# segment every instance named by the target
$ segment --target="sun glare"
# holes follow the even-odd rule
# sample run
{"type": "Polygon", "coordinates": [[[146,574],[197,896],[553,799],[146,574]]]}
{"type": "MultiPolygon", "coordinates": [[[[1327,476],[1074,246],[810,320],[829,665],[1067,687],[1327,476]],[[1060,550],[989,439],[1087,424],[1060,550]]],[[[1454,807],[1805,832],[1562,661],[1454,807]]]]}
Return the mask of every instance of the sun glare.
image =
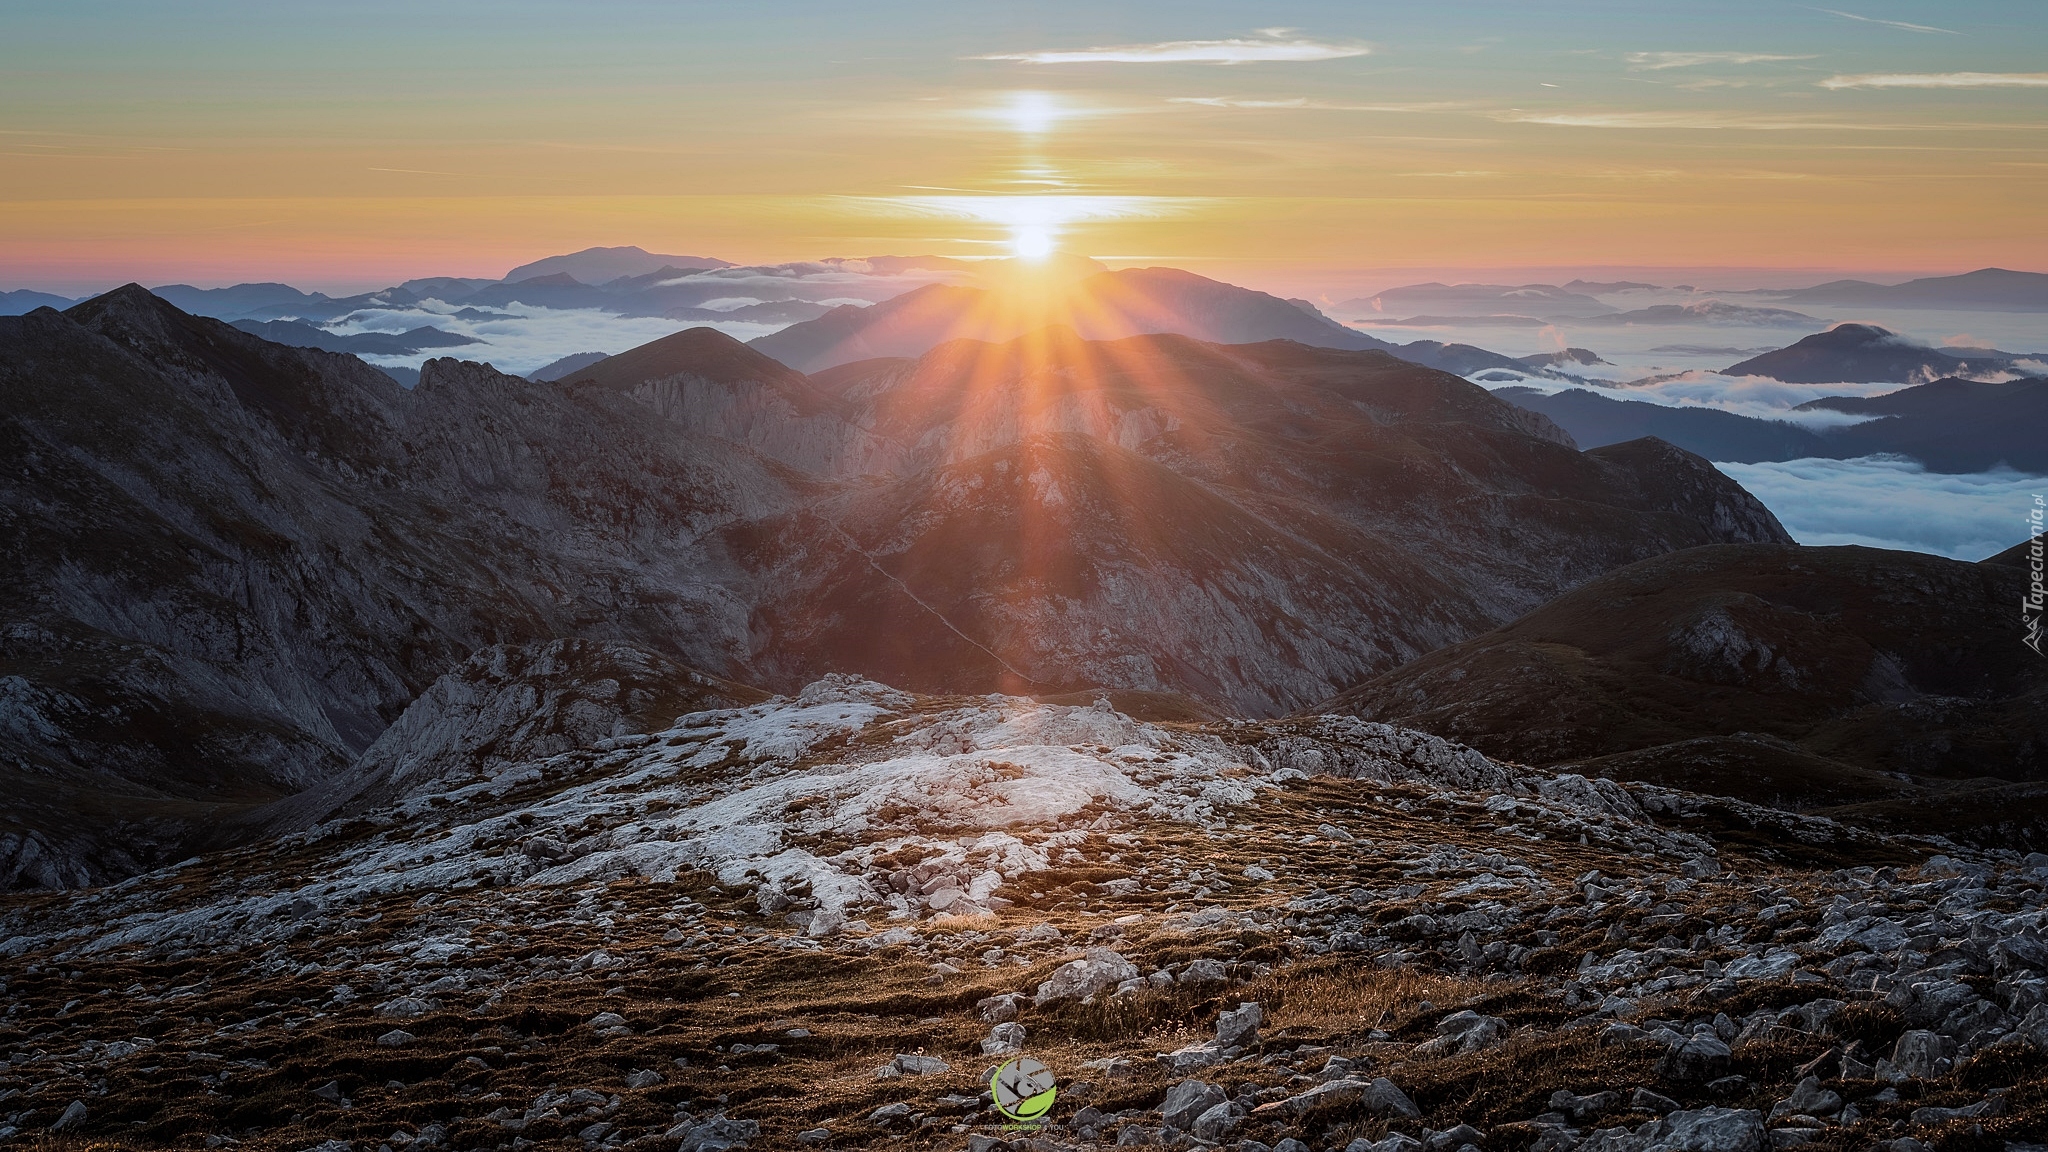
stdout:
{"type": "Polygon", "coordinates": [[[1053,94],[1035,91],[1018,91],[1010,94],[1009,101],[995,110],[995,116],[1007,123],[1014,131],[1027,136],[1043,135],[1053,129],[1060,121],[1079,115],[1079,111],[1064,104],[1053,94]]]}
{"type": "Polygon", "coordinates": [[[1176,200],[1150,197],[1049,194],[1048,195],[970,195],[905,197],[889,199],[890,206],[923,215],[973,221],[998,226],[1008,235],[1002,242],[1013,257],[1032,262],[1044,260],[1060,249],[1063,238],[1074,226],[1103,221],[1155,218],[1173,214],[1184,205],[1176,200]]]}

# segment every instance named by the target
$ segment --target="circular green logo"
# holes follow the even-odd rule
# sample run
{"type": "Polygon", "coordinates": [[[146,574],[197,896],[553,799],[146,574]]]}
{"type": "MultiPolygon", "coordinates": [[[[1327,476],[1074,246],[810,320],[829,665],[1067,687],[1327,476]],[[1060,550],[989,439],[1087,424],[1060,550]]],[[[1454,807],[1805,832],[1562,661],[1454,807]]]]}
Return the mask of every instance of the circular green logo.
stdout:
{"type": "Polygon", "coordinates": [[[994,1105],[1005,1117],[1020,1123],[1041,1123],[1051,1110],[1057,1094],[1055,1078],[1046,1065],[1034,1058],[1019,1056],[999,1065],[991,1076],[990,1085],[994,1105]]]}

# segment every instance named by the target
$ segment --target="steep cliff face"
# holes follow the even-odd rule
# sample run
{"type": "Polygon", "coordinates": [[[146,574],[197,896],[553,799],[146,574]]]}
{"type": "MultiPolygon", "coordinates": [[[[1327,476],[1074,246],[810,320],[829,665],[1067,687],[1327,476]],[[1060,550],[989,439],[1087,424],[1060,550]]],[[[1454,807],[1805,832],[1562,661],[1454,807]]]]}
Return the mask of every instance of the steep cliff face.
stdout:
{"type": "Polygon", "coordinates": [[[0,320],[0,443],[16,466],[0,480],[9,611],[0,641],[0,750],[25,802],[13,813],[16,861],[86,858],[52,841],[85,806],[110,805],[155,830],[120,849],[150,859],[287,795],[372,772],[356,761],[429,685],[481,648],[569,638],[623,645],[680,667],[784,689],[828,672],[862,672],[933,692],[1115,688],[1175,692],[1242,714],[1285,712],[1517,615],[1599,572],[1677,547],[1785,538],[1762,506],[1700,460],[1653,445],[1624,445],[1588,455],[1475,385],[1385,356],[1286,343],[1221,346],[1169,335],[1096,343],[1053,329],[1000,345],[956,340],[913,360],[869,362],[808,379],[714,332],[685,332],[545,384],[453,360],[430,360],[410,392],[350,357],[271,344],[128,288],[71,309],[0,320]]]}

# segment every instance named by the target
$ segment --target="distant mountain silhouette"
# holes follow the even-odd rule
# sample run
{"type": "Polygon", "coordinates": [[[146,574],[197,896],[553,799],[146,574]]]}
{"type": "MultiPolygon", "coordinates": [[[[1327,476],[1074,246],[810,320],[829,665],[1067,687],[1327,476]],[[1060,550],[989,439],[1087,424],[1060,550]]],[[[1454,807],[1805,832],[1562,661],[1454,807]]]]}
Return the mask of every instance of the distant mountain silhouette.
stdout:
{"type": "Polygon", "coordinates": [[[1781,294],[1781,299],[1798,304],[2024,312],[2048,312],[2048,274],[1986,268],[1959,275],[1916,279],[1897,285],[1883,285],[1857,280],[1836,281],[1781,294]]]}
{"type": "Polygon", "coordinates": [[[1466,283],[1453,285],[1431,282],[1387,289],[1370,297],[1355,298],[1334,306],[1332,310],[1343,316],[1382,316],[1397,317],[1424,314],[1445,317],[1519,316],[1537,318],[1594,316],[1614,312],[1614,308],[1585,293],[1547,284],[1531,284],[1516,286],[1466,283]]]}
{"type": "Polygon", "coordinates": [[[624,277],[639,276],[665,268],[696,270],[734,267],[730,262],[706,257],[650,253],[636,246],[594,247],[574,253],[548,257],[513,268],[502,278],[503,282],[518,282],[558,274],[567,275],[585,284],[599,285],[624,277]]]}
{"type": "Polygon", "coordinates": [[[77,301],[68,298],[44,292],[22,289],[9,291],[0,291],[0,316],[21,315],[40,307],[66,308],[77,301]]]}
{"type": "Polygon", "coordinates": [[[1168,267],[1105,272],[1040,293],[1031,288],[999,289],[932,285],[872,306],[845,306],[752,342],[761,351],[804,371],[816,371],[869,358],[918,356],[948,340],[967,339],[1001,343],[1042,328],[1062,328],[1087,339],[1116,339],[1132,335],[1170,332],[1227,345],[1285,339],[1327,348],[1388,350],[1403,359],[1463,375],[1489,367],[1518,367],[1516,360],[1477,348],[1425,340],[1399,346],[1349,329],[1302,304],[1168,267]]]}
{"type": "Polygon", "coordinates": [[[1811,328],[1825,323],[1818,318],[1791,310],[1735,304],[1719,301],[1701,301],[1693,303],[1657,305],[1635,310],[1586,317],[1573,321],[1575,325],[1596,327],[1663,326],[1721,326],[1811,328]]]}
{"type": "Polygon", "coordinates": [[[266,321],[241,320],[233,322],[235,327],[276,343],[363,355],[410,355],[421,351],[458,347],[480,343],[477,339],[428,326],[397,333],[338,334],[298,321],[266,321]]]}
{"type": "Polygon", "coordinates": [[[1792,345],[1733,364],[1722,372],[1731,376],[1764,376],[1790,383],[1894,382],[1904,384],[1936,377],[1999,371],[2019,357],[1994,350],[1937,350],[1908,340],[1888,330],[1874,325],[1847,323],[1806,337],[1792,345]]]}

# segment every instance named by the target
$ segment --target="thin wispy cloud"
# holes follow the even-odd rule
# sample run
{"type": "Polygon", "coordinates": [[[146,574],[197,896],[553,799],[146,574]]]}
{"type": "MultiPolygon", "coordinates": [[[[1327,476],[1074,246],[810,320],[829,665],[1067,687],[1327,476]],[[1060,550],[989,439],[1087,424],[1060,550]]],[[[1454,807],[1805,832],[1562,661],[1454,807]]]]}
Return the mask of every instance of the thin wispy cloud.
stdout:
{"type": "Polygon", "coordinates": [[[1820,87],[1830,89],[1968,89],[2001,87],[2048,88],[2048,73],[2009,73],[1955,72],[1951,73],[1893,73],[1832,76],[1817,83],[1820,87]]]}
{"type": "Polygon", "coordinates": [[[1168,103],[1217,108],[1251,110],[1313,110],[1375,112],[1437,112],[1461,110],[1473,107],[1469,102],[1446,101],[1426,102],[1342,103],[1300,98],[1252,98],[1216,96],[1212,97],[1168,97],[1168,103]]]}
{"type": "Polygon", "coordinates": [[[1745,65],[1761,63],[1801,61],[1818,58],[1813,55],[1792,55],[1744,52],[1691,52],[1658,51],[1629,53],[1626,58],[1631,67],[1640,70],[1658,70],[1715,65],[1745,65]]]}
{"type": "Polygon", "coordinates": [[[1757,115],[1703,111],[1625,111],[1535,112],[1514,109],[1489,114],[1497,121],[1562,127],[1634,130],[1683,129],[1757,131],[1875,131],[1929,129],[1954,126],[1887,123],[1862,123],[1763,114],[1757,115]]]}
{"type": "Polygon", "coordinates": [[[1357,42],[1337,43],[1291,36],[1292,29],[1265,29],[1255,37],[1208,40],[1194,40],[982,55],[969,59],[1045,64],[1108,63],[1145,64],[1197,63],[1228,65],[1251,63],[1305,63],[1369,55],[1370,46],[1357,42]]]}
{"type": "Polygon", "coordinates": [[[1906,31],[1923,34],[1963,35],[1958,31],[1932,26],[1875,18],[1844,11],[1824,8],[1817,8],[1812,10],[1849,20],[1880,25],[1906,31]]]}

